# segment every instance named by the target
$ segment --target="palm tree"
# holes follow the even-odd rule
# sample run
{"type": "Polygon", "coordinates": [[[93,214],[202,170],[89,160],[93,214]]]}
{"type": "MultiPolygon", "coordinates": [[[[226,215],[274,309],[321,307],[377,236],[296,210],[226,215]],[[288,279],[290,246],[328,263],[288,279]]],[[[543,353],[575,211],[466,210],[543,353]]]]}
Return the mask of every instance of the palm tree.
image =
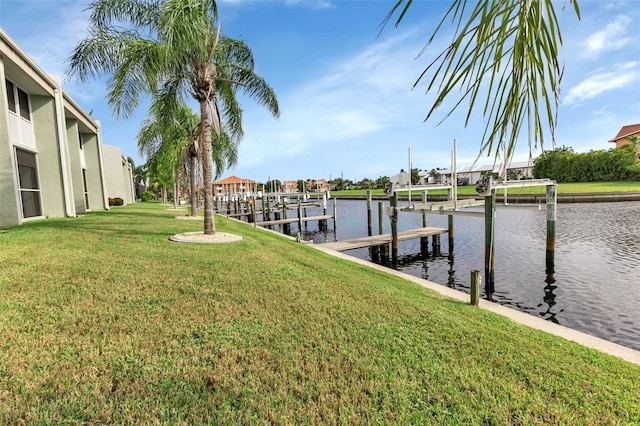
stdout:
{"type": "Polygon", "coordinates": [[[199,103],[200,129],[196,150],[201,161],[204,184],[205,213],[204,234],[215,234],[212,191],[214,155],[224,156],[242,138],[242,112],[237,97],[238,91],[242,91],[267,108],[276,118],[279,114],[278,103],[274,92],[264,79],[255,73],[252,51],[244,42],[222,35],[217,16],[217,7],[214,0],[96,0],[91,5],[89,36],[76,46],[70,59],[69,72],[78,76],[82,82],[99,75],[108,75],[108,101],[117,116],[130,117],[144,95],[157,93],[167,101],[177,101],[192,97],[199,103]],[[212,143],[226,145],[213,149],[212,143]]]}
{"type": "MultiPolygon", "coordinates": [[[[191,216],[197,216],[196,180],[199,173],[197,169],[197,147],[200,136],[200,127],[199,117],[184,103],[174,104],[166,96],[155,98],[149,109],[148,116],[143,122],[137,137],[140,154],[149,157],[160,157],[167,162],[166,166],[173,169],[175,175],[174,184],[175,188],[174,193],[179,194],[179,176],[188,176],[190,191],[191,216]],[[188,172],[184,169],[187,165],[188,172]]],[[[213,145],[213,160],[216,170],[216,179],[226,168],[237,164],[237,144],[232,143],[224,127],[219,136],[214,137],[216,141],[213,145]]],[[[174,202],[177,203],[177,194],[174,202]]]]}
{"type": "MultiPolygon", "coordinates": [[[[429,74],[427,92],[436,92],[435,100],[424,121],[429,119],[437,108],[456,91],[461,90],[461,95],[446,115],[446,120],[466,98],[469,104],[464,125],[467,125],[477,101],[487,93],[486,98],[480,101],[487,124],[481,142],[481,153],[494,154],[497,160],[500,152],[506,152],[505,162],[512,157],[518,137],[523,127],[527,128],[529,147],[530,151],[537,147],[544,148],[544,128],[543,121],[547,121],[553,142],[556,122],[560,85],[563,69],[558,59],[562,38],[554,7],[554,0],[481,0],[475,1],[453,0],[451,6],[433,32],[420,55],[424,53],[449,19],[455,27],[455,34],[449,45],[432,61],[415,82],[414,87],[429,74]]],[[[398,0],[383,22],[383,27],[395,14],[399,14],[395,22],[398,27],[414,0],[398,0]]],[[[576,0],[569,0],[576,14],[580,19],[580,11],[576,0]]]]}
{"type": "MultiPolygon", "coordinates": [[[[190,163],[187,154],[192,143],[192,134],[198,127],[198,118],[189,107],[184,104],[178,104],[175,109],[168,109],[167,106],[173,106],[173,102],[168,105],[162,103],[160,98],[156,98],[150,107],[147,117],[143,122],[137,136],[139,153],[148,158],[156,158],[160,161],[166,161],[165,167],[173,170],[174,200],[174,208],[178,207],[180,188],[180,176],[185,176],[183,157],[187,157],[186,163],[190,163]]],[[[190,170],[191,180],[195,177],[195,169],[190,170]]]]}

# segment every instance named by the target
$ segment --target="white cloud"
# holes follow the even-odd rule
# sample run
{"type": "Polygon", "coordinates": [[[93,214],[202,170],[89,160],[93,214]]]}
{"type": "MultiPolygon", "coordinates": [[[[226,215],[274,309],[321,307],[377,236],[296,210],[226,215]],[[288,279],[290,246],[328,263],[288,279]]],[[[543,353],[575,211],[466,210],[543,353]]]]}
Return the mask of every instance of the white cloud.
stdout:
{"type": "Polygon", "coordinates": [[[566,105],[578,104],[585,100],[593,98],[605,92],[627,86],[640,80],[640,62],[634,61],[619,64],[615,64],[610,67],[611,71],[598,70],[594,73],[578,84],[570,89],[564,101],[566,105]]]}
{"type": "MultiPolygon", "coordinates": [[[[284,5],[291,6],[304,7],[310,9],[333,9],[336,7],[331,0],[281,0],[284,5]]],[[[260,2],[255,0],[221,0],[217,3],[223,3],[227,5],[239,7],[254,4],[260,2]]]]}
{"type": "Polygon", "coordinates": [[[295,5],[295,6],[299,5],[307,7],[313,9],[332,9],[336,7],[331,1],[325,0],[285,0],[285,4],[290,5],[295,5]]]}
{"type": "Polygon", "coordinates": [[[627,27],[632,23],[632,19],[624,15],[617,15],[613,22],[609,23],[605,28],[590,35],[582,44],[585,48],[582,55],[590,57],[596,56],[605,51],[610,50],[618,50],[629,44],[631,38],[627,36],[627,27]]]}

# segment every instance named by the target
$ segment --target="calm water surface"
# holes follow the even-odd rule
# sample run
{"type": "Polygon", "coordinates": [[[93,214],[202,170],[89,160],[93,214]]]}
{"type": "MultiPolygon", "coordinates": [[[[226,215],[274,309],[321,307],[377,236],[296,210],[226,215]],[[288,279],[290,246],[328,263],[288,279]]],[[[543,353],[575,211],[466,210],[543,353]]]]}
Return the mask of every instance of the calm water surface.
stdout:
{"type": "MultiPolygon", "coordinates": [[[[517,206],[497,207],[495,238],[495,300],[504,305],[640,351],[640,202],[613,203],[558,204],[555,268],[555,282],[550,282],[545,272],[546,208],[517,206]]],[[[470,271],[476,269],[484,273],[484,221],[483,217],[455,216],[455,243],[454,256],[450,256],[446,234],[441,237],[441,257],[420,255],[419,240],[399,242],[399,270],[465,292],[469,292],[470,271]]],[[[309,223],[306,229],[303,224],[304,238],[318,243],[349,239],[367,235],[366,201],[352,200],[337,200],[338,223],[336,232],[330,220],[328,231],[320,232],[316,223],[309,223]]],[[[422,214],[400,212],[398,230],[422,227],[422,214]]],[[[447,216],[428,215],[428,225],[447,228],[447,216]]],[[[369,250],[365,248],[345,252],[355,257],[371,260],[369,250]]],[[[378,201],[373,201],[373,233],[378,231],[378,201]]],[[[309,208],[308,216],[322,214],[321,208],[309,208]]],[[[390,232],[389,219],[385,216],[383,220],[384,232],[390,232]]],[[[297,232],[297,224],[291,226],[293,235],[297,232]]],[[[331,199],[327,207],[330,213],[333,207],[331,199]]],[[[406,206],[406,201],[399,204],[406,206]]]]}

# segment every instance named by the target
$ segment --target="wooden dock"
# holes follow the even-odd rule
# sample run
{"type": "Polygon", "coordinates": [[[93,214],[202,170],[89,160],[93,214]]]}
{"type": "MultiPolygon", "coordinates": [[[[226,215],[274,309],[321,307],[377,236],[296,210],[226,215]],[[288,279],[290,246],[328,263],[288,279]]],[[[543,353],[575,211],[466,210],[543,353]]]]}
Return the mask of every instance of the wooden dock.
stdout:
{"type": "MultiPolygon", "coordinates": [[[[392,234],[390,233],[370,236],[341,241],[321,244],[324,247],[338,251],[342,251],[366,247],[378,246],[388,244],[392,242],[392,234]]],[[[425,227],[404,231],[398,232],[398,241],[402,241],[443,234],[448,232],[446,228],[425,227]]]]}
{"type": "Polygon", "coordinates": [[[333,216],[329,215],[322,215],[318,216],[307,217],[297,218],[291,218],[275,220],[263,221],[256,222],[256,225],[261,226],[268,226],[273,225],[288,224],[300,222],[318,221],[323,220],[333,219],[333,216]]]}

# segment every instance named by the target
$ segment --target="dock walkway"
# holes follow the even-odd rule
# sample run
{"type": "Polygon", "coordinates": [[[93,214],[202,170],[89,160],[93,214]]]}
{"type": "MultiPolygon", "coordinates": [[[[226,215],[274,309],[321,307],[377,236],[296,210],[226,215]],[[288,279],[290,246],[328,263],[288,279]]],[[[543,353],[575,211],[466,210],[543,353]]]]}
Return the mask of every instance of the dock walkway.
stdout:
{"type": "MultiPolygon", "coordinates": [[[[322,247],[337,251],[344,251],[359,248],[384,245],[392,242],[392,234],[390,233],[370,236],[328,243],[322,243],[322,247]]],[[[446,228],[425,227],[404,231],[398,232],[398,241],[402,241],[407,240],[443,234],[448,232],[446,228]]]]}

